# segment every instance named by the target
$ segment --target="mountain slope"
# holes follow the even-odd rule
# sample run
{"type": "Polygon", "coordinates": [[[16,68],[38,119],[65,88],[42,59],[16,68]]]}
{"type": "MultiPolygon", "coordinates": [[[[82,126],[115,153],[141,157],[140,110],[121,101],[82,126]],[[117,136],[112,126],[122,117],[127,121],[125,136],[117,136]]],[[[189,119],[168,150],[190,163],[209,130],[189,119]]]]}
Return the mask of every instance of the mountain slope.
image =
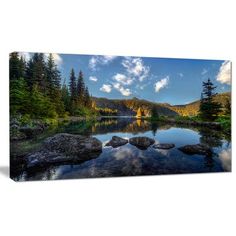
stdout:
{"type": "MultiPolygon", "coordinates": [[[[184,105],[177,105],[173,106],[169,105],[168,107],[173,110],[177,112],[179,115],[188,116],[193,116],[197,115],[199,110],[200,104],[200,100],[184,105]]],[[[219,103],[224,107],[226,103],[226,101],[231,99],[231,93],[229,92],[225,92],[227,93],[223,93],[215,95],[214,100],[214,101],[219,103]]]]}
{"type": "MultiPolygon", "coordinates": [[[[97,108],[108,108],[112,110],[117,110],[117,115],[122,116],[135,116],[140,107],[144,116],[149,116],[153,107],[155,108],[159,115],[170,116],[184,115],[185,116],[193,116],[198,114],[200,104],[200,100],[184,105],[175,105],[173,106],[167,103],[156,103],[149,101],[141,99],[134,98],[130,99],[113,99],[101,98],[93,97],[92,99],[95,103],[97,108]]],[[[214,100],[220,103],[224,106],[227,100],[231,98],[231,92],[224,93],[218,94],[214,97],[214,100]]]]}
{"type": "Polygon", "coordinates": [[[107,108],[118,111],[117,115],[130,116],[135,116],[137,112],[137,111],[140,107],[142,111],[144,116],[146,116],[150,115],[151,110],[154,106],[155,107],[159,115],[173,116],[177,116],[179,114],[178,113],[171,109],[160,104],[151,102],[146,100],[141,100],[136,98],[130,99],[115,99],[99,98],[93,97],[93,101],[96,103],[96,107],[101,108],[107,108]]]}

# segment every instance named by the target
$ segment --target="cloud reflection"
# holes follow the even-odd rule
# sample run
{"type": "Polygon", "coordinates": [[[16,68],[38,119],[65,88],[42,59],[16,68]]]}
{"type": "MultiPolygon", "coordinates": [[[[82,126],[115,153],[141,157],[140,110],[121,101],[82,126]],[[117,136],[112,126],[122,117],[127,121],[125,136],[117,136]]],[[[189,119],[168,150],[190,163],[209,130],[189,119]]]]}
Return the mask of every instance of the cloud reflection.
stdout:
{"type": "Polygon", "coordinates": [[[231,171],[231,148],[227,149],[225,149],[220,152],[219,155],[219,159],[221,160],[222,164],[223,167],[225,171],[231,171]]]}

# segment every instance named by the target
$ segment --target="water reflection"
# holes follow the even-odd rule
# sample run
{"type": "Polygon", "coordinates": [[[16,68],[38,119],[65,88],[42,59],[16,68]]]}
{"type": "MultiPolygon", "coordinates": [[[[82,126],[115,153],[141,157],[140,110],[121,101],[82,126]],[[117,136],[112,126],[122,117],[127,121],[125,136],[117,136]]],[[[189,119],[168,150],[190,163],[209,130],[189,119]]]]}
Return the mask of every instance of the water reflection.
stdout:
{"type": "Polygon", "coordinates": [[[199,134],[201,135],[200,140],[201,143],[209,146],[213,148],[214,147],[221,147],[223,145],[222,134],[221,132],[210,129],[204,128],[200,127],[202,128],[199,128],[199,134]]]}
{"type": "Polygon", "coordinates": [[[145,120],[130,118],[124,118],[120,119],[103,119],[99,121],[84,121],[71,123],[58,129],[57,132],[64,132],[87,135],[91,135],[97,138],[105,144],[111,139],[113,135],[128,139],[137,136],[145,136],[154,138],[156,143],[174,143],[176,147],[168,150],[155,149],[150,147],[146,150],[141,150],[130,144],[115,148],[109,147],[104,147],[102,152],[97,158],[78,164],[73,164],[53,165],[42,168],[35,171],[24,170],[15,177],[16,180],[36,180],[57,179],[80,178],[100,177],[146,175],[168,174],[189,173],[195,173],[214,172],[231,171],[231,145],[230,138],[218,131],[202,128],[178,126],[178,127],[145,120]],[[211,158],[199,155],[187,155],[178,150],[178,147],[189,144],[196,144],[199,143],[206,144],[213,148],[214,154],[211,158]]]}
{"type": "Polygon", "coordinates": [[[222,163],[224,170],[229,171],[231,171],[231,148],[227,148],[229,149],[224,149],[220,151],[219,156],[219,157],[222,162],[222,163]]]}

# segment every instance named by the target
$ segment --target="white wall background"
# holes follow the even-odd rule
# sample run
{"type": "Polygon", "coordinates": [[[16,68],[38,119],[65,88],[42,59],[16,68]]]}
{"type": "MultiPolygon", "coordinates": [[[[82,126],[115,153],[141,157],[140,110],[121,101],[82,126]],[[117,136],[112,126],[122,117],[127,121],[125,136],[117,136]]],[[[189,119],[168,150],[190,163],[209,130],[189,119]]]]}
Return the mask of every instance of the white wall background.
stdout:
{"type": "MultiPolygon", "coordinates": [[[[135,1],[88,0],[82,1],[77,0],[57,1],[40,0],[36,1],[28,0],[8,0],[0,2],[0,90],[1,100],[0,145],[1,149],[0,162],[0,234],[4,236],[17,235],[31,236],[54,235],[79,235],[83,236],[92,235],[113,236],[130,235],[179,235],[184,236],[215,235],[236,235],[236,209],[235,172],[226,174],[216,174],[188,175],[103,179],[16,183],[7,178],[7,169],[9,157],[8,126],[8,53],[12,51],[30,51],[99,54],[194,58],[221,59],[231,59],[235,68],[236,54],[235,24],[236,20],[234,1],[227,0],[221,1],[201,0],[195,1],[183,0],[173,1],[167,0],[159,1],[155,0],[135,1]]],[[[235,131],[235,122],[232,127],[235,131]]],[[[235,95],[233,99],[235,105],[235,95]]]]}

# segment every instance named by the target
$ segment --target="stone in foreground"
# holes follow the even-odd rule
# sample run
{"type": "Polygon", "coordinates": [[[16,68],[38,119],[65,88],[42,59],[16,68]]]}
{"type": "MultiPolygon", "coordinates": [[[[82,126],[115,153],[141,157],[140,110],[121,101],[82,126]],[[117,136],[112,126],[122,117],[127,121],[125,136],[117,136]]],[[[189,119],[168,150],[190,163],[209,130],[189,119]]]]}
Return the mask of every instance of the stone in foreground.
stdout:
{"type": "Polygon", "coordinates": [[[196,154],[210,156],[213,154],[211,148],[205,145],[201,144],[197,144],[195,145],[186,145],[179,148],[178,149],[184,153],[187,154],[191,155],[196,154]]]}
{"type": "Polygon", "coordinates": [[[124,145],[128,143],[128,140],[122,138],[117,136],[113,136],[112,139],[104,146],[112,146],[113,148],[118,147],[124,145]]]}
{"type": "Polygon", "coordinates": [[[59,133],[45,140],[44,144],[44,148],[50,151],[55,152],[64,153],[70,155],[76,155],[89,153],[93,152],[102,151],[102,142],[100,141],[96,138],[92,137],[88,137],[80,135],[76,135],[64,133],[59,133]]]}
{"type": "Polygon", "coordinates": [[[151,145],[155,143],[155,140],[147,137],[134,137],[129,139],[129,143],[139,148],[140,149],[146,149],[151,145]]]}
{"type": "Polygon", "coordinates": [[[170,149],[175,147],[175,144],[164,143],[160,143],[158,144],[154,144],[152,147],[156,149],[170,149]]]}
{"type": "Polygon", "coordinates": [[[27,167],[31,167],[43,165],[55,163],[68,162],[81,162],[92,159],[98,157],[102,150],[102,142],[95,138],[91,137],[87,137],[79,135],[75,135],[63,133],[61,133],[46,139],[43,145],[42,149],[37,152],[30,154],[27,158],[28,163],[27,167]]]}

